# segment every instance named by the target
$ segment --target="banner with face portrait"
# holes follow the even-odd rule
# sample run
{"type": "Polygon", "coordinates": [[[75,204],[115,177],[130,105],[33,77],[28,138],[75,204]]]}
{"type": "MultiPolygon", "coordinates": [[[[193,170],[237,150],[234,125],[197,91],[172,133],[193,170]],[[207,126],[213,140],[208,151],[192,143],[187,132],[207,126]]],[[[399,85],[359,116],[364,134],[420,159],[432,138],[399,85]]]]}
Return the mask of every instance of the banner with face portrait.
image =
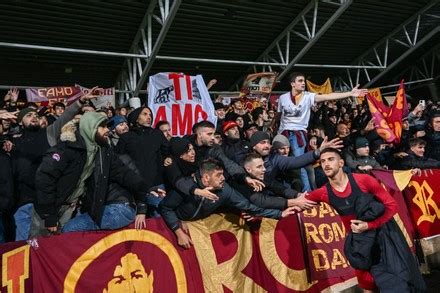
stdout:
{"type": "Polygon", "coordinates": [[[22,242],[0,245],[2,268],[2,292],[176,292],[323,292],[327,287],[337,292],[355,285],[354,273],[341,254],[342,232],[336,226],[341,224],[336,216],[329,214],[330,210],[325,207],[308,213],[303,223],[309,223],[306,234],[316,245],[311,261],[317,265],[310,266],[303,253],[307,246],[303,246],[299,232],[297,217],[293,216],[280,220],[264,219],[260,222],[248,224],[235,215],[214,214],[205,219],[188,223],[189,232],[194,244],[190,249],[184,249],[178,245],[174,234],[167,228],[162,219],[147,219],[147,229],[141,230],[130,228],[114,231],[77,232],[32,239],[29,244],[22,242]],[[330,222],[328,229],[318,222],[329,217],[333,218],[330,222]]]}

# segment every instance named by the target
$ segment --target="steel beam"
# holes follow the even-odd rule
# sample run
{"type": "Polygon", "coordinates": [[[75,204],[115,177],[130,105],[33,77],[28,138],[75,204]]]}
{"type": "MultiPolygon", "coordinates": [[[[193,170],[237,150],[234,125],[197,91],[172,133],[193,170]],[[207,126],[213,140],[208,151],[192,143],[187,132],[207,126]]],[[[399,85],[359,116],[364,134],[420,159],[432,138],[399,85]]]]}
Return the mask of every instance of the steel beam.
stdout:
{"type": "MultiPolygon", "coordinates": [[[[170,1],[166,0],[165,7],[165,14],[164,12],[165,19],[163,19],[163,24],[159,34],[155,41],[154,45],[149,53],[149,57],[146,64],[143,69],[140,75],[133,93],[134,97],[138,96],[139,92],[144,84],[150,70],[154,62],[162,44],[175,17],[178,9],[182,1],[183,0],[174,0],[172,4],[171,8],[167,8],[167,3],[169,6],[169,2],[170,1]]],[[[162,0],[158,0],[160,4],[162,0]]]]}
{"type": "MultiPolygon", "coordinates": [[[[432,82],[439,77],[435,75],[440,71],[440,55],[439,57],[440,44],[431,49],[417,60],[412,66],[408,68],[400,74],[392,78],[397,82],[401,80],[405,80],[405,84],[408,85],[407,89],[413,88],[413,84],[419,84],[425,82],[432,82]]],[[[392,87],[391,85],[386,87],[392,87]]],[[[416,86],[419,87],[420,85],[416,86]]]]}
{"type": "Polygon", "coordinates": [[[281,80],[292,68],[310,49],[318,40],[345,11],[351,4],[353,0],[344,1],[336,11],[316,33],[303,48],[287,65],[284,69],[278,76],[278,80],[281,80]]]}
{"type": "Polygon", "coordinates": [[[367,88],[376,82],[388,72],[406,58],[423,44],[428,41],[434,36],[438,33],[440,32],[440,26],[438,26],[438,27],[430,32],[418,42],[409,49],[407,50],[383,70],[367,83],[366,83],[364,87],[368,87],[367,88]]]}
{"type": "Polygon", "coordinates": [[[147,58],[150,56],[141,54],[127,53],[118,52],[104,51],[92,50],[61,47],[50,46],[34,45],[30,44],[14,43],[4,42],[0,42],[0,47],[4,47],[24,49],[32,49],[37,50],[50,51],[70,53],[85,54],[92,55],[107,56],[114,57],[137,58],[147,58]]]}
{"type": "Polygon", "coordinates": [[[429,15],[430,11],[439,7],[440,0],[433,0],[392,31],[392,32],[379,41],[352,62],[352,65],[361,65],[366,64],[380,66],[384,67],[377,70],[364,69],[361,73],[361,69],[341,71],[339,75],[332,79],[339,80],[339,86],[338,90],[346,90],[345,86],[349,84],[353,86],[353,80],[356,79],[357,83],[363,84],[364,88],[372,85],[376,82],[412,52],[418,48],[420,44],[426,41],[438,32],[438,26],[431,31],[421,29],[433,22],[429,15]],[[405,51],[402,55],[402,47],[405,47],[405,51]]]}
{"type": "Polygon", "coordinates": [[[162,44],[175,17],[182,0],[152,0],[140,25],[130,48],[130,54],[133,54],[132,58],[138,58],[134,60],[127,59],[124,63],[121,72],[116,81],[116,87],[125,91],[120,94],[120,101],[129,98],[131,92],[134,97],[139,95],[151,68],[156,58],[162,44]],[[161,26],[158,36],[154,39],[152,34],[153,28],[153,24],[161,26]],[[154,14],[157,9],[160,16],[154,14]]]}
{"type": "MultiPolygon", "coordinates": [[[[297,63],[325,32],[337,19],[351,4],[353,0],[343,0],[336,2],[321,0],[322,3],[334,5],[338,7],[336,11],[317,32],[317,21],[320,15],[318,7],[319,1],[317,0],[311,0],[306,6],[272,42],[257,58],[255,62],[268,62],[269,60],[274,61],[274,56],[280,59],[273,63],[279,63],[276,67],[281,67],[283,70],[277,79],[281,79],[293,66],[297,66],[297,63]],[[291,53],[290,49],[292,35],[296,35],[307,42],[303,49],[294,56],[290,57],[291,53]],[[310,28],[306,20],[306,16],[312,13],[312,27],[310,28]],[[285,51],[283,55],[283,50],[285,51]]],[[[232,85],[230,89],[232,89],[242,81],[242,77],[232,85]]],[[[319,65],[315,65],[309,66],[305,64],[301,64],[302,67],[324,67],[319,65]]],[[[248,72],[252,70],[257,71],[257,68],[250,67],[245,71],[248,72]]],[[[258,69],[265,72],[265,67],[258,69]]],[[[327,67],[330,68],[339,68],[336,66],[334,67],[327,67]]],[[[344,66],[339,67],[344,69],[344,66]]]]}

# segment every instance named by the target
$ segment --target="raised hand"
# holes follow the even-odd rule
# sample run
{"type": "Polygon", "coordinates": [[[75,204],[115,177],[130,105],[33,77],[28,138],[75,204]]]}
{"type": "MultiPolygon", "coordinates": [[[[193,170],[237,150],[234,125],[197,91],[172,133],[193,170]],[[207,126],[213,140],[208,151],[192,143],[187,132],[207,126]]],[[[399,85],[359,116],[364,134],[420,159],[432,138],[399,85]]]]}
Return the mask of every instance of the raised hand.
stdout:
{"type": "Polygon", "coordinates": [[[321,144],[319,148],[320,151],[322,151],[327,148],[332,148],[339,149],[343,148],[343,141],[338,138],[333,139],[329,141],[328,142],[328,137],[326,136],[321,144]]]}
{"type": "Polygon", "coordinates": [[[100,97],[103,94],[104,90],[104,89],[97,86],[96,86],[92,88],[88,93],[83,95],[80,99],[83,103],[84,102],[87,100],[96,99],[100,97]]]}
{"type": "Polygon", "coordinates": [[[9,120],[13,122],[16,122],[17,116],[18,111],[16,112],[1,112],[0,115],[0,120],[9,120]]]}

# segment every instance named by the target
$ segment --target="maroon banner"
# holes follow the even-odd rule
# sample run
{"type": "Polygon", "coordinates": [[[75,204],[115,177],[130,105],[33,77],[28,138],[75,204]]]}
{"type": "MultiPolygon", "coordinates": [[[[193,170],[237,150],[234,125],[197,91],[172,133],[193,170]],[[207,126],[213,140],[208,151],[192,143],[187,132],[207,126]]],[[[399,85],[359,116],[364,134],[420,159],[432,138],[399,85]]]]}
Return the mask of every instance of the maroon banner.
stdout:
{"type": "Polygon", "coordinates": [[[344,245],[347,232],[338,213],[327,203],[321,202],[319,206],[303,212],[301,217],[304,227],[307,247],[309,268],[311,273],[312,279],[316,280],[325,279],[347,275],[352,275],[353,271],[344,255],[344,245]]]}
{"type": "Polygon", "coordinates": [[[339,231],[342,225],[333,211],[324,205],[304,216],[304,223],[308,225],[307,234],[317,246],[312,249],[312,260],[317,254],[313,251],[319,249],[316,266],[309,268],[316,271],[311,280],[307,278],[308,265],[304,257],[297,217],[293,216],[279,221],[267,219],[249,225],[235,215],[212,215],[206,219],[188,223],[190,234],[195,246],[186,250],[177,245],[175,236],[165,225],[162,219],[148,219],[146,230],[125,229],[116,231],[76,232],[37,238],[30,241],[31,245],[21,242],[1,245],[2,259],[2,286],[5,292],[170,292],[319,292],[330,287],[336,290],[342,290],[355,285],[354,275],[342,255],[341,244],[343,231],[339,231]],[[327,219],[330,229],[324,223],[327,219]]]}
{"type": "Polygon", "coordinates": [[[16,242],[13,242],[0,245],[1,263],[2,270],[1,271],[1,280],[2,284],[1,289],[1,293],[11,293],[32,292],[33,290],[32,286],[33,280],[30,268],[31,263],[30,260],[30,246],[23,241],[16,242]]]}
{"type": "Polygon", "coordinates": [[[398,205],[398,215],[399,219],[395,217],[395,219],[400,227],[406,238],[408,236],[409,247],[413,247],[413,241],[415,237],[415,228],[408,208],[402,190],[404,190],[412,177],[412,174],[410,170],[405,171],[397,170],[372,170],[371,175],[375,177],[390,194],[396,201],[398,205]]]}
{"type": "Polygon", "coordinates": [[[42,106],[51,106],[57,102],[61,102],[69,105],[71,104],[83,95],[80,88],[75,86],[61,86],[59,87],[37,88],[32,88],[26,89],[27,101],[36,103],[42,106]]]}
{"type": "Polygon", "coordinates": [[[406,200],[412,219],[417,231],[417,238],[423,238],[438,235],[440,235],[440,186],[437,181],[440,177],[440,170],[436,169],[437,170],[422,170],[422,176],[414,175],[404,192],[406,200]]]}

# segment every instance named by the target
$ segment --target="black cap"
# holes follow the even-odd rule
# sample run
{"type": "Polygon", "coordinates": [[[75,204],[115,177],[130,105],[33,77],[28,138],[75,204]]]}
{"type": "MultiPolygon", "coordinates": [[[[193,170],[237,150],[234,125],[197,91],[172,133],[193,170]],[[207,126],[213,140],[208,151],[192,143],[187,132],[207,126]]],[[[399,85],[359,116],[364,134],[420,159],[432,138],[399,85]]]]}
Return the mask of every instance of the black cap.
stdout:
{"type": "Polygon", "coordinates": [[[170,141],[171,148],[171,152],[174,156],[179,157],[185,153],[189,150],[190,141],[186,138],[177,137],[173,137],[170,141]]]}
{"type": "Polygon", "coordinates": [[[261,131],[256,131],[258,132],[254,133],[250,139],[250,146],[253,147],[257,144],[264,140],[269,140],[270,138],[269,134],[267,132],[261,131]]]}
{"type": "Polygon", "coordinates": [[[127,119],[130,125],[136,125],[136,122],[140,114],[144,108],[147,108],[144,106],[142,106],[134,110],[128,115],[127,119]]]}
{"type": "Polygon", "coordinates": [[[245,123],[244,127],[243,128],[244,131],[248,130],[253,127],[256,127],[258,130],[258,125],[253,122],[248,122],[250,123],[245,123]]]}
{"type": "Polygon", "coordinates": [[[369,142],[366,138],[362,137],[358,137],[355,142],[355,149],[362,148],[368,146],[369,146],[369,142]]]}

